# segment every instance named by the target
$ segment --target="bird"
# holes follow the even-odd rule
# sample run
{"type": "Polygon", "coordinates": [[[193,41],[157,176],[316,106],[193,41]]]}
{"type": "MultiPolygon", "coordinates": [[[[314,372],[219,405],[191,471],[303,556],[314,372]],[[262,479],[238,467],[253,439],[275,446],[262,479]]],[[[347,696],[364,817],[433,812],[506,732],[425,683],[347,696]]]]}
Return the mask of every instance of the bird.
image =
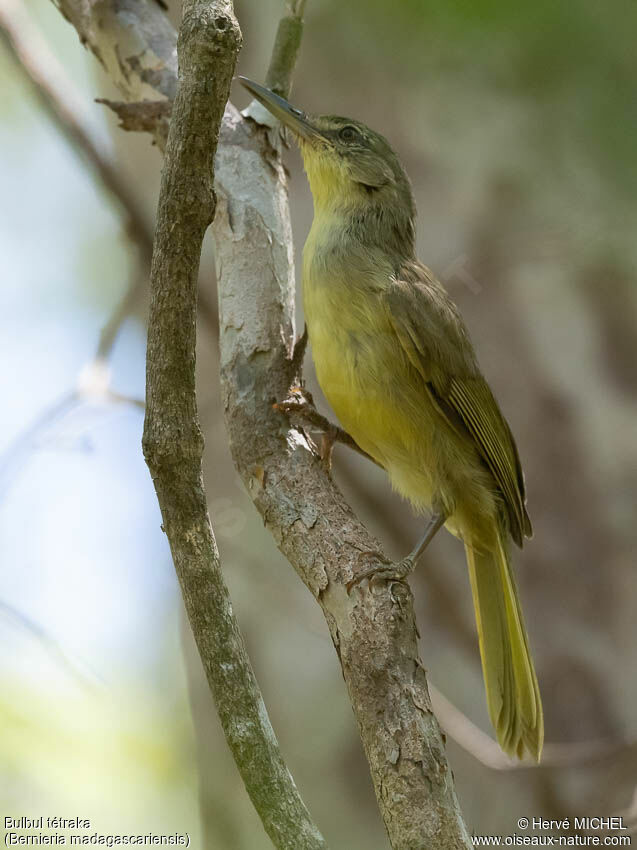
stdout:
{"type": "Polygon", "coordinates": [[[501,749],[512,757],[540,760],[544,735],[542,703],[511,558],[511,543],[521,547],[532,534],[521,463],[513,434],[480,368],[466,325],[443,285],[415,254],[415,204],[409,178],[387,139],[358,120],[339,116],[307,114],[259,83],[240,77],[241,84],[291,133],[300,150],[313,199],[314,217],[303,249],[302,286],[306,325],[318,382],[345,432],[386,471],[392,486],[420,514],[430,514],[425,530],[413,551],[398,563],[366,570],[364,576],[404,580],[442,526],[464,542],[474,607],[488,712],[501,749]]]}

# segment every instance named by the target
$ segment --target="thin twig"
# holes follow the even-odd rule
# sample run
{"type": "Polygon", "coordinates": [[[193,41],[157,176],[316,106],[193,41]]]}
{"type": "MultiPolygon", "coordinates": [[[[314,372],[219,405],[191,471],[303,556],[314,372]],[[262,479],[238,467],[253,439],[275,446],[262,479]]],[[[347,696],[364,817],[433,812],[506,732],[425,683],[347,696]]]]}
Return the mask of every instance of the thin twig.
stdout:
{"type": "Polygon", "coordinates": [[[318,850],[326,846],[302,801],[280,753],[234,614],[223,576],[208,513],[202,473],[203,440],[198,421],[195,388],[197,281],[203,235],[214,215],[216,203],[213,189],[215,148],[241,38],[229,0],[184,0],[179,42],[180,81],[174,103],[162,175],[151,276],[151,292],[147,360],[147,403],[143,442],[144,452],[154,483],[191,626],[227,740],[246,787],[267,832],[276,847],[291,850],[318,850]]]}
{"type": "Polygon", "coordinates": [[[33,421],[29,426],[22,430],[3,452],[0,456],[0,500],[2,499],[10,481],[15,473],[16,468],[25,454],[29,452],[36,439],[44,429],[50,426],[73,410],[78,405],[78,398],[76,389],[70,392],[63,394],[46,407],[33,421]]]}
{"type": "MultiPolygon", "coordinates": [[[[551,743],[545,744],[541,763],[531,760],[519,761],[508,758],[499,747],[498,743],[472,721],[432,683],[430,678],[428,684],[433,708],[445,734],[467,753],[487,768],[498,771],[560,769],[579,768],[599,763],[628,753],[637,748],[637,739],[613,740],[603,739],[564,743],[551,743]]],[[[330,640],[326,633],[308,625],[307,621],[298,619],[297,625],[323,641],[330,640]]],[[[242,558],[249,561],[251,556],[244,552],[242,558]]]]}
{"type": "Polygon", "coordinates": [[[138,249],[140,267],[133,275],[124,295],[104,324],[93,360],[86,364],[81,371],[76,389],[63,395],[38,416],[34,422],[4,454],[6,459],[27,443],[32,443],[36,435],[49,425],[59,406],[70,409],[82,403],[87,395],[97,396],[104,402],[130,403],[143,408],[143,400],[126,397],[110,388],[110,382],[103,379],[111,374],[106,365],[121,327],[136,305],[147,284],[147,273],[152,255],[153,235],[152,230],[134,192],[122,178],[116,163],[102,147],[82,117],[86,110],[84,101],[48,46],[21,6],[14,0],[0,0],[0,36],[16,66],[39,101],[45,112],[73,150],[86,158],[103,187],[115,202],[125,220],[127,233],[138,249]]]}
{"type": "Polygon", "coordinates": [[[108,363],[119,331],[139,293],[138,285],[133,281],[101,332],[95,355],[80,369],[73,389],[62,393],[35,416],[31,423],[21,430],[0,455],[0,499],[12,481],[22,462],[31,451],[42,434],[86,403],[117,404],[129,405],[142,410],[146,407],[144,400],[121,393],[111,388],[111,371],[108,363]]]}
{"type": "Polygon", "coordinates": [[[303,17],[305,9],[305,0],[287,0],[287,13],[282,16],[279,22],[269,66],[266,76],[266,86],[283,97],[288,97],[291,89],[292,76],[294,71],[303,33],[303,17]]]}
{"type": "Polygon", "coordinates": [[[99,676],[80,659],[69,654],[54,636],[45,629],[38,623],[13,606],[3,600],[0,600],[0,616],[14,623],[37,641],[57,664],[74,677],[82,686],[92,688],[105,685],[99,676]]]}
{"type": "MultiPolygon", "coordinates": [[[[6,487],[8,471],[25,452],[30,450],[38,436],[58,419],[76,409],[89,398],[108,403],[122,403],[145,409],[144,400],[121,394],[110,387],[110,372],[106,365],[123,324],[133,311],[146,287],[152,254],[153,232],[134,192],[122,178],[117,164],[103,148],[81,116],[87,111],[83,99],[49,47],[20,5],[14,0],[0,0],[0,37],[18,69],[52,122],[72,149],[87,159],[93,171],[124,217],[127,232],[140,251],[140,267],[101,330],[94,358],[83,367],[78,378],[78,386],[49,404],[3,453],[0,459],[0,480],[6,487]]],[[[214,308],[201,310],[210,334],[218,338],[218,322],[214,308]]],[[[169,103],[159,100],[160,105],[169,103]]]]}
{"type": "Polygon", "coordinates": [[[68,76],[20,4],[13,0],[0,0],[0,35],[14,61],[46,112],[69,142],[72,148],[86,157],[105,188],[119,206],[125,218],[128,232],[138,246],[145,261],[149,264],[152,253],[152,231],[133,191],[121,176],[121,172],[110,156],[103,150],[81,117],[85,112],[85,105],[68,76]]]}
{"type": "MultiPolygon", "coordinates": [[[[49,47],[20,5],[16,0],[0,0],[0,35],[15,63],[49,117],[73,150],[86,157],[102,186],[114,200],[124,219],[127,233],[139,249],[141,266],[123,297],[103,327],[95,356],[106,360],[123,323],[133,311],[146,288],[152,254],[153,230],[138,200],[133,187],[121,177],[121,171],[113,158],[102,147],[92,131],[81,117],[86,111],[85,102],[49,47]]],[[[213,338],[218,338],[218,319],[216,306],[200,286],[200,315],[213,338]]],[[[170,111],[171,103],[164,100],[150,102],[157,114],[156,122],[170,111]]],[[[97,102],[111,103],[98,98],[97,102]]]]}
{"type": "Polygon", "coordinates": [[[150,256],[148,262],[144,261],[133,275],[121,299],[117,303],[101,329],[94,357],[97,360],[104,361],[109,359],[120,331],[127,318],[132,315],[147,287],[150,264],[150,256]]]}
{"type": "Polygon", "coordinates": [[[143,410],[146,406],[143,400],[117,392],[104,385],[103,380],[99,378],[99,373],[105,364],[93,360],[82,372],[76,388],[61,395],[36,415],[31,423],[24,428],[9,444],[0,455],[0,501],[18,473],[22,464],[27,460],[38,440],[50,429],[89,402],[124,405],[143,410]]]}
{"type": "Polygon", "coordinates": [[[593,740],[569,743],[545,743],[541,762],[512,760],[503,753],[496,741],[475,724],[434,686],[430,682],[429,687],[434,709],[444,731],[463,749],[486,767],[499,771],[534,770],[581,767],[609,759],[627,752],[637,747],[637,740],[593,740]]]}

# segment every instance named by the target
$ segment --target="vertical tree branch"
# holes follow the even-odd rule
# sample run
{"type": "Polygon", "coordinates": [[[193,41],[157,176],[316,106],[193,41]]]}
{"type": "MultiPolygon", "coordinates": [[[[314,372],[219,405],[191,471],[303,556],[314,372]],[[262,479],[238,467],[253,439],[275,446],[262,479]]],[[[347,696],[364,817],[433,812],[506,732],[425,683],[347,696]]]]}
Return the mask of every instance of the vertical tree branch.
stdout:
{"type": "MultiPolygon", "coordinates": [[[[407,586],[386,583],[376,591],[370,586],[348,595],[345,585],[355,570],[360,554],[374,552],[381,558],[379,545],[358,521],[307,442],[303,430],[287,427],[272,402],[284,400],[301,367],[294,355],[294,277],[292,241],[286,181],[274,134],[247,123],[229,106],[223,126],[216,167],[221,209],[213,225],[218,272],[222,388],[233,459],[256,505],[279,546],[322,607],[337,652],[370,767],[378,802],[393,850],[465,850],[472,846],[460,811],[440,729],[432,711],[424,668],[418,654],[413,598],[407,586]]],[[[296,50],[294,39],[301,26],[302,8],[296,11],[298,29],[291,29],[291,50],[279,28],[267,81],[287,97],[296,50]]],[[[258,116],[260,111],[248,108],[247,115],[258,116]]]]}
{"type": "Polygon", "coordinates": [[[305,0],[287,0],[287,12],[281,18],[279,22],[272,54],[265,82],[266,86],[286,98],[290,92],[292,75],[295,67],[303,32],[303,18],[305,7],[305,0]]]}
{"type": "Polygon", "coordinates": [[[254,502],[276,542],[323,609],[342,668],[372,776],[378,802],[393,850],[466,850],[472,846],[461,815],[440,729],[431,707],[424,666],[419,658],[412,595],[407,585],[382,583],[348,592],[345,586],[356,570],[361,552],[375,552],[382,557],[379,543],[362,526],[308,444],[301,429],[291,428],[272,404],[283,398],[297,377],[292,352],[294,336],[294,277],[292,265],[291,229],[284,170],[263,128],[246,123],[230,105],[226,112],[217,159],[219,206],[213,227],[219,273],[221,375],[227,424],[234,461],[254,502]]]}
{"type": "Polygon", "coordinates": [[[152,475],[190,623],[218,709],[224,732],[251,798],[274,845],[285,850],[317,850],[326,846],[309,816],[281,756],[232,609],[220,568],[219,557],[208,514],[202,474],[203,441],[198,422],[195,392],[195,361],[197,280],[203,235],[215,212],[213,157],[241,38],[230,0],[184,0],[178,47],[180,75],[167,142],[165,164],[162,176],[151,276],[151,294],[147,362],[147,408],[143,441],[144,453],[152,475]]]}

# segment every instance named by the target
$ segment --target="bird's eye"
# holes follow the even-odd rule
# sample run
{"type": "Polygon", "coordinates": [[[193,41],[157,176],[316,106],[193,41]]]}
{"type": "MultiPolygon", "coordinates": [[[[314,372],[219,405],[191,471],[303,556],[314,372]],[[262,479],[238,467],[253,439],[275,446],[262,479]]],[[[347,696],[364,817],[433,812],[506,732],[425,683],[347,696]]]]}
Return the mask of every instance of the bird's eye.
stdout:
{"type": "Polygon", "coordinates": [[[355,127],[348,125],[339,130],[339,137],[342,141],[349,142],[354,141],[358,136],[358,132],[355,127]]]}

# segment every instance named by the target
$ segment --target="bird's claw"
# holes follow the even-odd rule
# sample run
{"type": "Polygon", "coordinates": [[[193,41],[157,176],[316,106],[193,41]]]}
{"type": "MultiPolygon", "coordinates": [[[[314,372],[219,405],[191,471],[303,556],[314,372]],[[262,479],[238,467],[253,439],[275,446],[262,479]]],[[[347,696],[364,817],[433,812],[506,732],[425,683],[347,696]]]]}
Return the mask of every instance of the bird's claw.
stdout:
{"type": "Polygon", "coordinates": [[[287,398],[273,404],[273,408],[284,414],[297,413],[302,413],[315,407],[311,393],[303,387],[299,385],[292,385],[289,390],[289,394],[287,398]]]}
{"type": "Polygon", "coordinates": [[[376,552],[371,551],[361,553],[358,559],[359,562],[363,560],[371,560],[372,564],[361,572],[357,572],[346,585],[347,593],[351,592],[352,588],[367,579],[372,583],[378,581],[406,583],[406,578],[414,570],[414,563],[412,559],[407,557],[397,562],[393,562],[376,552]]]}

